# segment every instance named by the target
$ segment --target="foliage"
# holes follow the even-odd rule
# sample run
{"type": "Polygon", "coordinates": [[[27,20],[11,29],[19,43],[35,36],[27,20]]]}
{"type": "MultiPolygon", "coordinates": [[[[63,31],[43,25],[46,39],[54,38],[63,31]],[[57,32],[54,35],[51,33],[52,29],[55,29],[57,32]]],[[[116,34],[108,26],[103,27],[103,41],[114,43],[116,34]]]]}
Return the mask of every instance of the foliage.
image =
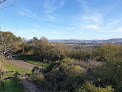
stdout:
{"type": "MultiPolygon", "coordinates": [[[[69,78],[71,76],[76,75],[77,75],[77,76],[81,74],[85,74],[86,72],[86,70],[78,65],[73,65],[73,63],[74,61],[68,58],[67,58],[63,60],[62,61],[57,63],[53,63],[48,67],[45,69],[43,73],[46,81],[46,84],[48,84],[46,87],[47,90],[57,91],[61,91],[63,89],[63,85],[64,85],[68,77],[69,78]]],[[[34,73],[33,79],[37,79],[36,78],[34,73]]],[[[41,73],[37,73],[37,75],[39,74],[41,73]]],[[[82,79],[84,78],[83,76],[82,79]]],[[[67,83],[68,85],[68,80],[67,83]]]]}
{"type": "MultiPolygon", "coordinates": [[[[118,44],[113,44],[107,43],[101,44],[101,47],[94,48],[90,47],[89,48],[85,47],[79,47],[77,46],[71,47],[63,43],[49,42],[47,38],[43,37],[39,39],[35,37],[29,41],[26,41],[24,38],[22,41],[21,37],[16,37],[13,33],[9,32],[3,32],[3,37],[8,39],[7,40],[6,44],[8,45],[12,44],[11,47],[15,50],[8,50],[15,53],[18,52],[20,56],[18,57],[21,59],[25,60],[25,61],[33,64],[40,65],[46,67],[43,71],[36,67],[32,70],[32,73],[30,77],[32,81],[36,83],[39,87],[52,91],[81,92],[114,92],[112,91],[121,92],[122,90],[121,91],[122,80],[121,82],[122,76],[121,72],[122,68],[122,45],[118,44]],[[13,41],[15,42],[10,42],[13,41]]],[[[15,70],[24,75],[25,71],[24,69],[20,69],[16,67],[10,65],[6,63],[5,65],[7,70],[15,70]]],[[[30,73],[31,72],[27,70],[26,72],[30,73]]],[[[2,41],[1,39],[0,42],[2,41]]]]}
{"type": "Polygon", "coordinates": [[[59,68],[55,68],[57,69],[54,69],[49,72],[45,75],[46,81],[47,79],[47,84],[49,84],[47,87],[48,90],[56,91],[56,90],[60,91],[61,90],[64,83],[67,77],[67,76],[64,72],[59,70],[59,68]]]}
{"type": "Polygon", "coordinates": [[[62,60],[61,63],[73,64],[75,62],[73,60],[69,58],[66,58],[62,60]]]}
{"type": "Polygon", "coordinates": [[[117,58],[121,58],[122,56],[122,46],[120,44],[116,45],[117,44],[112,44],[108,43],[110,44],[102,44],[100,48],[96,51],[94,52],[94,56],[96,56],[96,60],[99,61],[105,62],[105,61],[109,62],[108,61],[110,62],[117,58]]]}
{"type": "Polygon", "coordinates": [[[82,60],[86,61],[91,58],[91,54],[87,51],[82,51],[82,49],[78,50],[72,50],[67,53],[67,56],[74,59],[82,60]]]}
{"type": "Polygon", "coordinates": [[[122,72],[122,60],[120,59],[116,59],[118,60],[114,60],[110,62],[105,63],[100,67],[97,68],[95,72],[96,76],[101,80],[97,81],[97,83],[104,87],[104,86],[111,85],[117,90],[121,89],[120,88],[121,81],[122,77],[121,70],[122,72]]]}
{"type": "Polygon", "coordinates": [[[87,77],[84,75],[71,75],[73,76],[69,76],[66,80],[63,86],[63,90],[67,90],[69,92],[74,92],[75,90],[76,89],[80,87],[85,81],[88,77],[87,77]]]}
{"type": "Polygon", "coordinates": [[[49,43],[49,42],[47,38],[43,37],[40,39],[39,39],[35,37],[31,40],[32,41],[27,42],[27,46],[26,44],[24,48],[25,49],[25,53],[24,54],[28,55],[32,55],[33,58],[42,62],[54,62],[58,60],[61,60],[65,57],[63,45],[60,43],[53,43],[55,44],[51,43],[53,44],[49,43]]]}
{"type": "Polygon", "coordinates": [[[46,74],[46,73],[51,71],[52,70],[54,69],[52,68],[58,67],[60,64],[60,62],[56,62],[58,63],[52,63],[47,67],[46,68],[43,72],[46,74]]]}
{"type": "Polygon", "coordinates": [[[64,71],[66,75],[72,75],[83,74],[87,71],[86,70],[78,65],[72,65],[64,63],[59,66],[60,71],[64,71]]]}
{"type": "Polygon", "coordinates": [[[30,79],[35,83],[41,88],[44,88],[46,84],[44,83],[46,83],[45,76],[44,78],[43,74],[41,74],[33,73],[32,75],[31,73],[30,79]]]}
{"type": "Polygon", "coordinates": [[[46,67],[50,66],[51,63],[41,62],[37,60],[33,59],[31,55],[20,55],[18,56],[21,60],[25,60],[24,61],[32,64],[41,66],[46,67]]]}
{"type": "Polygon", "coordinates": [[[111,86],[106,86],[105,88],[95,87],[92,83],[88,82],[85,82],[80,88],[75,90],[75,92],[114,92],[114,91],[111,86]]]}

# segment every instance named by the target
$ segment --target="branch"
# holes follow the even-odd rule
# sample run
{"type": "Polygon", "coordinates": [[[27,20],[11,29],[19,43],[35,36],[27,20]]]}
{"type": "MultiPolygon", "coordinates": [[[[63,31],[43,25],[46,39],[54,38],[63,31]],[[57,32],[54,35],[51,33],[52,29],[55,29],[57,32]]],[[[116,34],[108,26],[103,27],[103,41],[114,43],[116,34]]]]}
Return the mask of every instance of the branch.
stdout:
{"type": "Polygon", "coordinates": [[[5,2],[7,0],[4,0],[0,2],[0,4],[5,2]]]}
{"type": "MultiPolygon", "coordinates": [[[[16,2],[16,0],[12,5],[5,7],[1,8],[0,10],[2,10],[6,8],[12,7],[16,2]]],[[[5,1],[6,1],[7,0],[5,0],[5,1]]],[[[1,3],[0,2],[0,4],[1,4],[1,3]]]]}

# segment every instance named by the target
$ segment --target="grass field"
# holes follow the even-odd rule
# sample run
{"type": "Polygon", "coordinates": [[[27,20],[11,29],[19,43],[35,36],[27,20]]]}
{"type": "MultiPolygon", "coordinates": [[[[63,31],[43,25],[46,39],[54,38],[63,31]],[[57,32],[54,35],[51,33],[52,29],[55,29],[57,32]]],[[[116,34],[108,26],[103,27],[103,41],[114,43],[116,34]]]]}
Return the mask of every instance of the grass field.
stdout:
{"type": "Polygon", "coordinates": [[[30,58],[29,56],[21,55],[17,57],[20,57],[18,58],[32,64],[42,66],[46,67],[50,66],[51,63],[47,63],[38,61],[30,58]]]}

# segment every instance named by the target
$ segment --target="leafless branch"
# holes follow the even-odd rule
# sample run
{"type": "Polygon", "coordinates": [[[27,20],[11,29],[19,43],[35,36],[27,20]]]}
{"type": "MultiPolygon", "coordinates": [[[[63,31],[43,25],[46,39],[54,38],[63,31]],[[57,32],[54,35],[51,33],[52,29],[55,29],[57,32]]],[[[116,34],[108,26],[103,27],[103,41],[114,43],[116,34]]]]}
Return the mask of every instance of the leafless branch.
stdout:
{"type": "Polygon", "coordinates": [[[2,0],[4,1],[0,1],[0,4],[5,2],[7,0],[2,0]]]}
{"type": "MultiPolygon", "coordinates": [[[[14,3],[9,6],[1,8],[0,10],[2,10],[6,8],[8,8],[14,6],[14,4],[17,2],[15,1],[14,3]]],[[[1,4],[1,3],[0,2],[0,4],[1,4]]]]}

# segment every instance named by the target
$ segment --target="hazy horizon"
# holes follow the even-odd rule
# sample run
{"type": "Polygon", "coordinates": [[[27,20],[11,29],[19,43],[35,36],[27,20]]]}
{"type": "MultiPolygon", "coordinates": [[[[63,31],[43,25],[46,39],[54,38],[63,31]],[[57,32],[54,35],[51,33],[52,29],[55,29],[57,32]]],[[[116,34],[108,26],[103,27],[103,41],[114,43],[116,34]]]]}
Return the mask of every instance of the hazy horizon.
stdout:
{"type": "MultiPolygon", "coordinates": [[[[64,38],[60,39],[49,39],[46,37],[48,40],[104,40],[117,39],[122,39],[122,38],[114,38],[102,39],[96,39],[98,38],[94,39],[72,39],[74,38],[70,39],[64,39],[66,38],[62,39],[64,38]]],[[[27,39],[27,40],[31,40],[32,38],[31,39],[27,39]]],[[[42,37],[38,38],[39,39],[42,37]]],[[[44,36],[43,35],[43,37],[44,37],[44,36]]]]}

